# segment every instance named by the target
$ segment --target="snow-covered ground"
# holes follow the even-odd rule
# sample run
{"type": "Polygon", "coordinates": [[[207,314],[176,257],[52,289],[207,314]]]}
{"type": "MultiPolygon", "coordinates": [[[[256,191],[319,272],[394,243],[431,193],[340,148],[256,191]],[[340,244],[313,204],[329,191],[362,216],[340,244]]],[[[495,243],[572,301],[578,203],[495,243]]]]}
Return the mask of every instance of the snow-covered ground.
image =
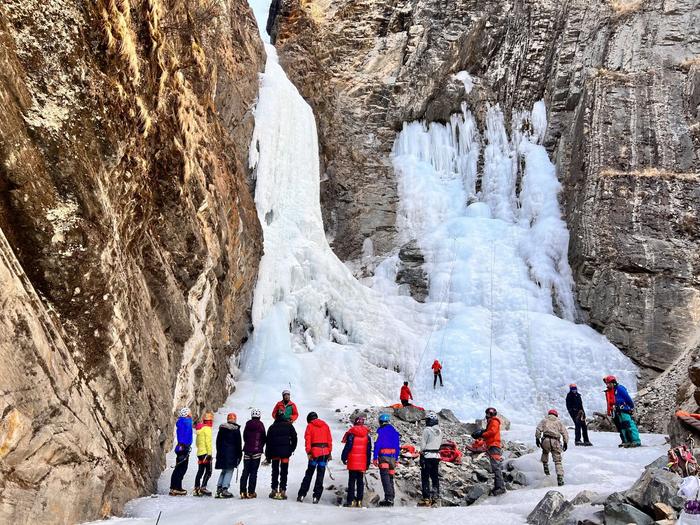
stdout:
{"type": "MultiPolygon", "coordinates": [[[[518,424],[509,437],[532,441],[534,423],[552,405],[562,410],[568,382],[580,384],[589,412],[604,405],[601,376],[613,372],[635,391],[634,367],[617,349],[590,328],[575,323],[570,271],[566,259],[568,234],[557,204],[558,181],[544,149],[539,144],[547,122],[543,104],[515,116],[513,137],[508,138],[500,111],[492,107],[484,137],[479,136],[467,107],[447,125],[408,123],[396,141],[394,159],[399,185],[399,230],[404,239],[416,239],[425,253],[430,286],[429,301],[420,305],[395,285],[396,254],[380,262],[369,286],[358,281],[327,244],[320,211],[318,141],[313,113],[279,66],[275,49],[268,44],[266,73],[262,76],[250,162],[257,180],[255,200],[264,235],[264,249],[252,312],[254,331],[239,361],[231,363],[237,389],[216,416],[215,429],[232,410],[244,424],[252,407],[261,408],[266,425],[282,390],[289,387],[302,415],[295,427],[302,438],[306,414],[313,409],[331,424],[337,447],[343,432],[335,408],[389,404],[397,401],[399,387],[406,378],[413,383],[416,404],[432,408],[451,408],[462,420],[482,415],[485,407],[492,404],[518,424]],[[430,364],[436,356],[444,362],[445,388],[432,390],[430,364]],[[478,155],[484,155],[484,169],[477,173],[478,155]]],[[[167,496],[171,466],[162,475],[157,496],[132,501],[120,523],[153,523],[161,511],[161,524],[210,523],[346,523],[361,517],[365,523],[418,523],[443,519],[478,519],[480,523],[520,523],[552,484],[532,454],[518,460],[533,485],[469,508],[417,509],[413,507],[362,510],[337,508],[333,491],[326,491],[320,505],[299,504],[294,501],[307,461],[300,449],[290,463],[289,502],[268,500],[270,468],[260,469],[257,500],[249,501],[167,496]]],[[[596,447],[573,449],[564,456],[569,484],[562,489],[568,497],[585,488],[607,493],[626,488],[637,478],[643,466],[663,453],[661,436],[645,436],[646,449],[618,450],[615,434],[593,434],[596,447]]],[[[337,460],[332,466],[336,486],[346,484],[346,473],[337,460]]],[[[193,453],[184,487],[192,488],[196,466],[193,453]]],[[[255,3],[258,17],[264,14],[263,2],[255,3]]],[[[217,472],[208,487],[216,486],[217,472]]]]}

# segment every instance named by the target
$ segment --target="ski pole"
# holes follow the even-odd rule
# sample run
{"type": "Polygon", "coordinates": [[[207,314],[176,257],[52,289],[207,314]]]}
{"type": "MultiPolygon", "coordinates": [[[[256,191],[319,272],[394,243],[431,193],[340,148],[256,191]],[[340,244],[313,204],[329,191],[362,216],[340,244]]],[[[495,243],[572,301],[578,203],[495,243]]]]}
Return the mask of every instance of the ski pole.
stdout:
{"type": "Polygon", "coordinates": [[[159,523],[160,518],[162,513],[162,511],[159,511],[159,512],[156,523],[155,525],[158,525],[159,523]]]}

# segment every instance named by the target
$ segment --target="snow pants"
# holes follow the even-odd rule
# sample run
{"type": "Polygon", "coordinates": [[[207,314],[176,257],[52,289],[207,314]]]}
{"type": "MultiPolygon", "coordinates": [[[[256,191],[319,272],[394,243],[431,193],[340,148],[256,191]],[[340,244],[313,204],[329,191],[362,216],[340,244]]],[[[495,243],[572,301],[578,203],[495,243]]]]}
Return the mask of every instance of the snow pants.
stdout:
{"type": "Polygon", "coordinates": [[[433,387],[436,388],[436,384],[439,378],[441,388],[443,386],[443,382],[442,378],[441,371],[437,371],[439,372],[434,372],[434,378],[433,387]]]}
{"type": "Polygon", "coordinates": [[[409,400],[401,399],[401,405],[405,407],[410,405],[410,404],[409,400]]]}
{"type": "Polygon", "coordinates": [[[176,454],[176,464],[171,477],[170,490],[183,490],[182,485],[182,481],[188,468],[189,456],[189,448],[176,454]]]}
{"type": "Polygon", "coordinates": [[[253,458],[245,454],[243,462],[243,470],[240,482],[240,492],[245,493],[255,493],[257,480],[257,475],[261,460],[260,456],[253,458]]]}
{"type": "Polygon", "coordinates": [[[314,473],[316,473],[316,478],[313,490],[313,497],[321,499],[320,498],[323,492],[323,483],[328,460],[328,456],[325,455],[310,459],[297,496],[305,497],[309,490],[314,473]]]}
{"type": "Polygon", "coordinates": [[[346,501],[348,505],[352,503],[352,501],[356,499],[362,502],[364,495],[364,471],[349,470],[348,487],[347,497],[346,501]]]}
{"type": "Polygon", "coordinates": [[[487,452],[489,458],[491,470],[494,475],[494,489],[505,489],[505,485],[504,481],[501,467],[502,463],[502,452],[501,448],[497,447],[490,447],[487,452]]]}
{"type": "Polygon", "coordinates": [[[280,491],[286,491],[289,465],[289,458],[272,458],[271,462],[272,470],[272,474],[271,487],[273,491],[279,490],[280,491]]]}
{"type": "Polygon", "coordinates": [[[422,495],[423,499],[437,499],[440,497],[439,476],[439,470],[440,458],[423,458],[421,464],[421,481],[422,495]]]}
{"type": "Polygon", "coordinates": [[[578,418],[574,419],[575,429],[575,442],[580,444],[581,440],[582,435],[584,443],[589,443],[589,439],[588,435],[587,426],[585,419],[578,418]]]}
{"type": "Polygon", "coordinates": [[[396,460],[393,456],[382,456],[378,456],[378,461],[380,472],[380,477],[384,493],[384,500],[393,502],[395,498],[394,479],[396,460]]]}
{"type": "Polygon", "coordinates": [[[621,424],[620,413],[616,411],[612,413],[612,419],[615,426],[620,436],[622,444],[626,443],[627,436],[623,432],[621,424]]]}
{"type": "Polygon", "coordinates": [[[638,429],[631,415],[626,412],[620,412],[618,417],[620,422],[620,432],[624,443],[628,443],[641,444],[641,442],[638,429]]]}
{"type": "Polygon", "coordinates": [[[211,456],[204,455],[200,455],[198,458],[198,470],[195,479],[195,488],[206,488],[207,484],[212,472],[211,456]]]}
{"type": "Polygon", "coordinates": [[[547,465],[549,461],[549,456],[551,452],[554,463],[557,476],[564,476],[564,471],[562,463],[561,446],[559,439],[557,438],[543,437],[541,445],[542,451],[541,460],[543,464],[547,465]]]}
{"type": "Polygon", "coordinates": [[[231,480],[233,476],[234,469],[223,469],[220,474],[218,480],[217,484],[217,488],[223,490],[229,488],[231,480]]]}

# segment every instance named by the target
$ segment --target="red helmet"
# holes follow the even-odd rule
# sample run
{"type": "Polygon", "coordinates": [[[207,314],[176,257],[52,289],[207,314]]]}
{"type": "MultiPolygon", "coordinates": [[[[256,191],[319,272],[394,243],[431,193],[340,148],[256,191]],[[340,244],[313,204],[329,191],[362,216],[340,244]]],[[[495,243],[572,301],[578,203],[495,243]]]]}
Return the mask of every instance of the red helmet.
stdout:
{"type": "Polygon", "coordinates": [[[609,375],[605,377],[604,378],[603,380],[605,384],[611,383],[617,383],[616,377],[613,375],[609,375]]]}
{"type": "Polygon", "coordinates": [[[555,409],[551,409],[548,411],[548,415],[553,415],[557,417],[558,417],[558,411],[555,409]]]}

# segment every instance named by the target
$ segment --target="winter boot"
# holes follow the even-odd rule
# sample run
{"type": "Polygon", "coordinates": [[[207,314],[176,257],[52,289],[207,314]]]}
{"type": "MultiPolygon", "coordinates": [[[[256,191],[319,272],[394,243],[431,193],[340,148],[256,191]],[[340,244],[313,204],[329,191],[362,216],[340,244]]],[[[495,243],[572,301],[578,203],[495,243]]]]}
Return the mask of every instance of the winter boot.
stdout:
{"type": "Polygon", "coordinates": [[[440,507],[441,505],[441,501],[438,496],[438,498],[433,498],[429,501],[431,501],[431,507],[440,507]]]}
{"type": "Polygon", "coordinates": [[[547,476],[551,475],[550,474],[550,472],[548,464],[544,464],[543,462],[543,466],[544,474],[547,476]]]}
{"type": "Polygon", "coordinates": [[[285,490],[281,490],[279,494],[280,495],[280,499],[285,500],[287,499],[286,491],[285,490]]]}
{"type": "Polygon", "coordinates": [[[296,501],[302,503],[304,499],[304,496],[300,495],[298,495],[296,500],[298,500],[296,501]]]}
{"type": "Polygon", "coordinates": [[[626,443],[621,443],[617,446],[620,448],[625,448],[629,445],[626,443]]]}
{"type": "Polygon", "coordinates": [[[499,496],[506,493],[506,490],[503,488],[495,488],[497,489],[493,489],[491,493],[492,496],[499,496]]]}
{"type": "Polygon", "coordinates": [[[430,507],[431,505],[431,500],[427,498],[424,498],[420,500],[417,505],[419,507],[430,507]]]}
{"type": "Polygon", "coordinates": [[[319,498],[315,496],[312,499],[312,503],[314,504],[318,504],[319,502],[319,498]]]}
{"type": "Polygon", "coordinates": [[[391,500],[384,500],[379,502],[379,506],[384,507],[390,507],[394,505],[394,502],[391,500]]]}
{"type": "Polygon", "coordinates": [[[362,506],[362,502],[361,500],[355,499],[352,503],[352,507],[357,508],[361,508],[362,506]]]}
{"type": "Polygon", "coordinates": [[[202,487],[201,489],[200,487],[200,496],[211,496],[212,494],[206,487],[202,487]]]}
{"type": "Polygon", "coordinates": [[[203,495],[200,491],[201,489],[197,487],[196,486],[193,490],[192,495],[198,497],[203,495]]]}
{"type": "Polygon", "coordinates": [[[584,444],[580,441],[576,441],[575,444],[575,446],[581,446],[584,444]]]}
{"type": "Polygon", "coordinates": [[[222,489],[221,487],[217,487],[216,492],[214,496],[217,499],[221,498],[222,489]]]}
{"type": "Polygon", "coordinates": [[[628,448],[635,448],[640,447],[642,446],[640,442],[632,442],[634,443],[630,443],[628,448]]]}
{"type": "Polygon", "coordinates": [[[565,484],[564,481],[564,477],[562,476],[557,476],[557,482],[558,486],[563,486],[565,484]]]}
{"type": "Polygon", "coordinates": [[[270,493],[269,496],[269,498],[273,499],[277,499],[276,497],[278,493],[278,491],[273,489],[270,493]]]}
{"type": "Polygon", "coordinates": [[[257,498],[257,494],[254,492],[250,493],[247,493],[247,499],[253,499],[257,498]]]}
{"type": "Polygon", "coordinates": [[[351,501],[346,501],[343,505],[343,507],[353,507],[354,503],[354,501],[350,502],[351,501]]]}
{"type": "Polygon", "coordinates": [[[244,492],[241,492],[240,495],[240,499],[248,499],[249,497],[248,493],[244,492]]]}
{"type": "Polygon", "coordinates": [[[172,496],[182,496],[187,495],[187,491],[179,489],[172,489],[169,491],[169,495],[172,496]]]}
{"type": "Polygon", "coordinates": [[[227,490],[229,489],[223,489],[221,495],[221,497],[227,499],[235,497],[227,490]]]}

